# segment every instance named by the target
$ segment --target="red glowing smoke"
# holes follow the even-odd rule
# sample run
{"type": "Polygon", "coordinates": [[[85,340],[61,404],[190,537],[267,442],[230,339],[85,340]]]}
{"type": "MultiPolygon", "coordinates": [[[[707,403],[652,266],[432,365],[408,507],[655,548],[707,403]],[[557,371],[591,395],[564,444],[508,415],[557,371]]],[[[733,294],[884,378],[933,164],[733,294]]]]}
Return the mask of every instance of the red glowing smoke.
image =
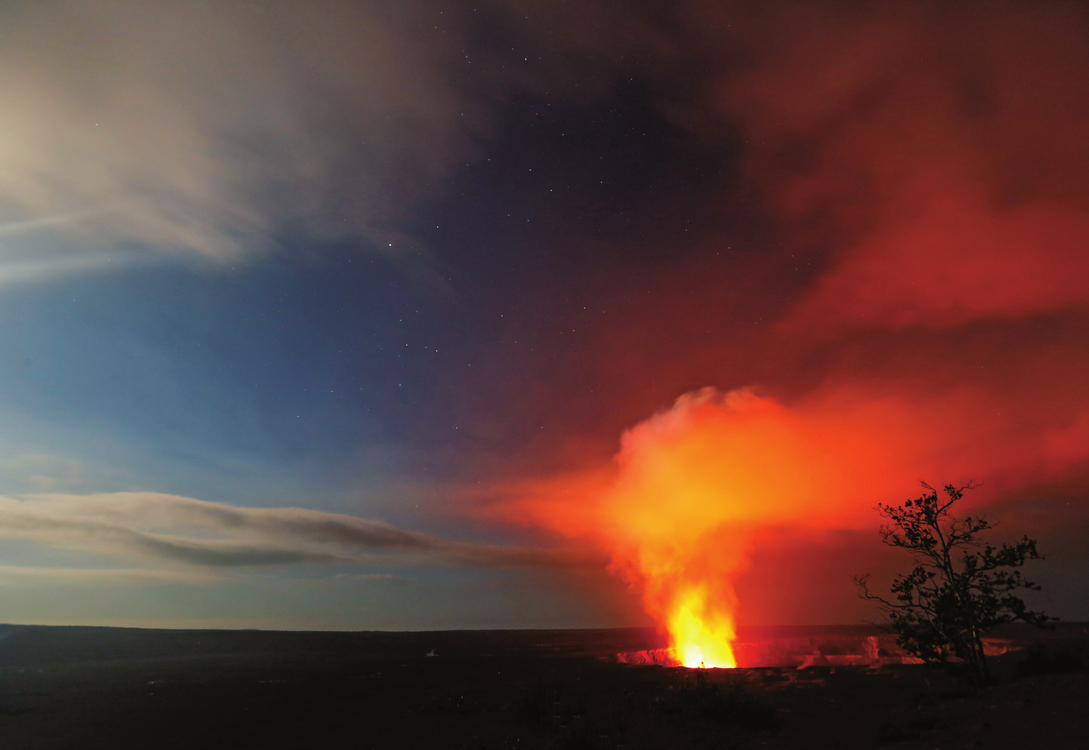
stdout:
{"type": "MultiPolygon", "coordinates": [[[[687,128],[736,128],[746,143],[740,171],[751,199],[773,230],[740,242],[728,227],[683,240],[694,251],[666,267],[604,277],[597,307],[610,313],[555,370],[573,372],[595,386],[581,403],[640,404],[643,417],[691,388],[712,383],[721,391],[688,392],[667,409],[626,430],[613,463],[568,475],[520,482],[495,509],[504,518],[592,541],[610,553],[613,570],[639,591],[648,612],[679,641],[678,613],[689,612],[721,633],[748,614],[734,587],[764,546],[875,526],[874,504],[901,501],[915,492],[920,478],[933,483],[982,480],[986,487],[970,501],[985,505],[1085,471],[1089,456],[1089,127],[1089,50],[1086,7],[1068,3],[1005,3],[985,8],[928,3],[881,4],[773,3],[747,7],[693,1],[679,13],[688,51],[708,61],[698,101],[670,104],[668,112],[687,128]]],[[[1049,524],[1084,524],[1084,506],[1073,504],[1049,524]]],[[[852,598],[850,587],[819,584],[819,595],[852,598]]],[[[722,196],[724,211],[743,193],[722,196]]]]}
{"type": "Polygon", "coordinates": [[[737,601],[733,584],[761,539],[785,527],[812,532],[872,527],[875,502],[897,500],[914,489],[920,476],[952,481],[988,475],[1009,486],[1089,457],[1085,415],[1067,430],[1014,431],[1000,419],[987,418],[998,406],[981,396],[963,393],[944,399],[910,402],[903,398],[837,393],[789,409],[744,389],[723,395],[708,389],[680,397],[673,407],[626,431],[611,469],[527,484],[498,510],[504,518],[540,524],[564,534],[589,538],[609,552],[612,570],[640,592],[647,612],[668,631],[681,661],[690,665],[733,666],[729,645],[742,603],[737,601]]]}

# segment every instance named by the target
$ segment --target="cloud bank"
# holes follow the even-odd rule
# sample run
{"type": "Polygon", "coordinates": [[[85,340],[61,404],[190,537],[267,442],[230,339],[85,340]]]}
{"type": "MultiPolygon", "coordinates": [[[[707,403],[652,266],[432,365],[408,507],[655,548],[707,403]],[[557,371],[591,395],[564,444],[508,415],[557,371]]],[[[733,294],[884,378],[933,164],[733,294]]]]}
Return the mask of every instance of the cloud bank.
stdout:
{"type": "Polygon", "coordinates": [[[114,558],[171,563],[221,569],[313,563],[338,564],[498,568],[550,568],[577,567],[591,562],[587,556],[563,551],[458,542],[402,530],[383,522],[301,508],[245,508],[158,493],[127,492],[89,495],[30,495],[0,498],[0,538],[28,540],[58,548],[96,553],[114,558]]]}

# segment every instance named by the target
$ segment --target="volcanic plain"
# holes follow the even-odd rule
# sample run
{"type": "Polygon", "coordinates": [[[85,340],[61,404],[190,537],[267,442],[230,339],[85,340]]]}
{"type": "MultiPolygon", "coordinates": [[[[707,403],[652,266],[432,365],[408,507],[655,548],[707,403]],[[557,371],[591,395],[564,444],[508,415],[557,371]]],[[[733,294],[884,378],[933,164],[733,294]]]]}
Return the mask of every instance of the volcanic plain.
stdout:
{"type": "Polygon", "coordinates": [[[860,628],[797,628],[742,632],[753,654],[765,643],[769,654],[814,647],[803,669],[793,665],[707,670],[625,663],[617,656],[662,648],[662,638],[651,630],[384,632],[301,632],[155,630],[0,625],[0,748],[450,748],[455,749],[532,748],[1078,748],[1089,738],[1089,672],[1085,671],[1089,626],[1064,623],[1045,631],[1011,628],[999,633],[1008,651],[991,659],[999,678],[994,686],[971,691],[941,672],[922,665],[886,663],[865,666],[834,663],[837,647],[876,635],[860,628]]]}

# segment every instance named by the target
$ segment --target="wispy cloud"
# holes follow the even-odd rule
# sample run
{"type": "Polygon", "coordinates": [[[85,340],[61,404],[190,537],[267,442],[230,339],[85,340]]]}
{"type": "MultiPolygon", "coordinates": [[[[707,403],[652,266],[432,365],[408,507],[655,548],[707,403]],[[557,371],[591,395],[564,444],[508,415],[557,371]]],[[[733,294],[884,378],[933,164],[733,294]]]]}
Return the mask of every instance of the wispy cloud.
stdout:
{"type": "Polygon", "coordinates": [[[131,492],[89,495],[42,494],[0,498],[0,537],[29,540],[59,548],[92,552],[123,559],[158,561],[211,568],[227,568],[319,563],[393,564],[451,567],[574,567],[589,562],[584,556],[566,551],[467,543],[399,529],[385,522],[302,508],[245,508],[158,493],[131,492]]]}
{"type": "Polygon", "coordinates": [[[340,580],[353,582],[370,583],[401,581],[406,581],[410,580],[403,577],[390,574],[370,573],[357,574],[349,573],[341,573],[334,576],[335,580],[340,580]]]}
{"type": "Polygon", "coordinates": [[[0,223],[0,237],[19,234],[47,228],[58,227],[106,213],[109,209],[92,209],[94,210],[73,211],[29,219],[11,221],[0,223]]]}
{"type": "Polygon", "coordinates": [[[0,585],[19,585],[40,583],[44,581],[115,583],[175,583],[192,584],[209,583],[223,579],[221,575],[193,570],[133,568],[93,568],[17,566],[5,565],[0,567],[0,585]]]}
{"type": "Polygon", "coordinates": [[[6,106],[0,137],[0,222],[0,235],[47,228],[88,253],[125,243],[227,260],[273,242],[278,233],[303,226],[316,237],[380,239],[395,228],[400,208],[441,182],[446,171],[472,153],[481,120],[478,109],[447,81],[442,31],[433,23],[431,3],[396,5],[328,1],[318,13],[291,3],[185,2],[98,3],[66,0],[48,6],[20,3],[0,9],[0,95],[6,106]],[[83,209],[104,204],[116,207],[99,213],[83,209]]]}

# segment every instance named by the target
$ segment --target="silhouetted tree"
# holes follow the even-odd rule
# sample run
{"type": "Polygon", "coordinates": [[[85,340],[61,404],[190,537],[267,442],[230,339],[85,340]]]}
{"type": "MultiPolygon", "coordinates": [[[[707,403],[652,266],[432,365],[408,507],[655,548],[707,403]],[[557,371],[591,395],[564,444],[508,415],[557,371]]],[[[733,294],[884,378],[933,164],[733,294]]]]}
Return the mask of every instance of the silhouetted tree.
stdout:
{"type": "Polygon", "coordinates": [[[1013,593],[1020,589],[1039,590],[1039,586],[1023,578],[1019,569],[1028,560],[1042,559],[1034,541],[1025,536],[1013,545],[1003,544],[999,549],[979,541],[976,536],[994,527],[986,519],[969,517],[957,519],[949,511],[967,490],[976,488],[970,483],[961,487],[945,485],[943,498],[929,485],[922,483],[928,494],[898,506],[878,504],[878,511],[890,522],[881,526],[879,532],[886,545],[907,550],[917,563],[911,572],[897,576],[892,585],[892,600],[870,593],[867,574],[853,579],[864,599],[875,601],[887,615],[890,627],[898,634],[898,643],[910,654],[960,674],[972,684],[988,684],[992,678],[985,658],[982,635],[992,628],[1006,622],[1023,621],[1040,627],[1053,618],[1027,609],[1025,602],[1013,593]]]}

